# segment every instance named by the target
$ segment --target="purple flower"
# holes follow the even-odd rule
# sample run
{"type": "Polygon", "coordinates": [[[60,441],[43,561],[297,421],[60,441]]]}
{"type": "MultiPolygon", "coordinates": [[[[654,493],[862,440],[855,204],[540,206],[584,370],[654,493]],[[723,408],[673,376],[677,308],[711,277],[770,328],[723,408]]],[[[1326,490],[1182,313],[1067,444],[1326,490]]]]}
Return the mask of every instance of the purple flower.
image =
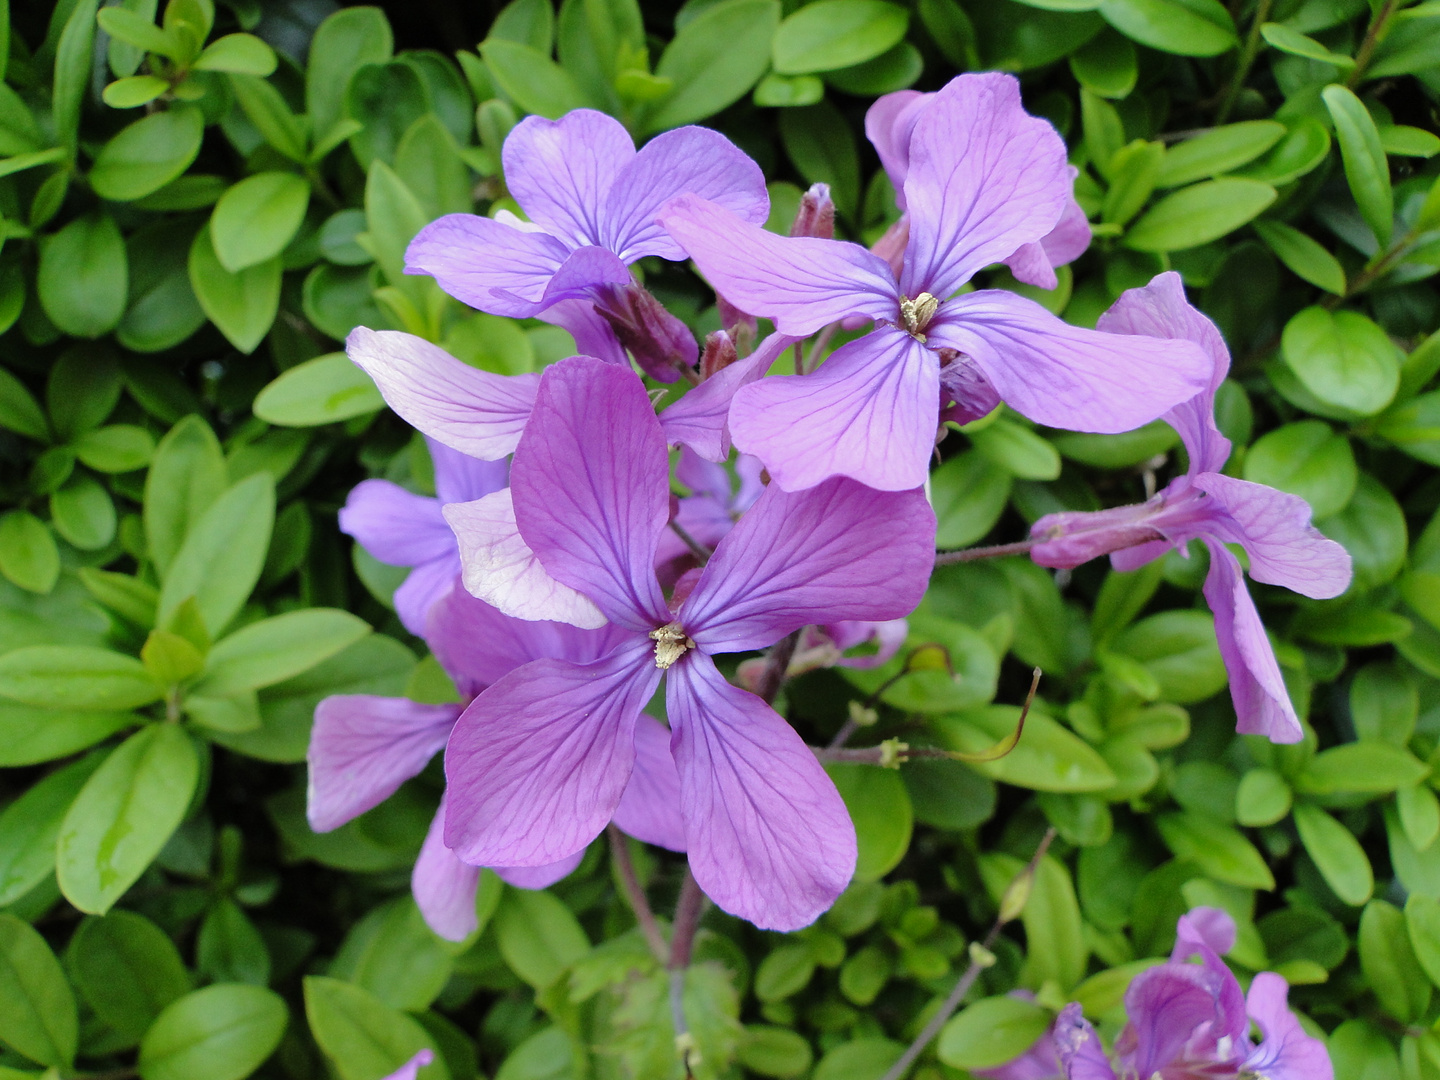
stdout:
{"type": "Polygon", "coordinates": [[[640,380],[632,372],[588,358],[571,358],[546,370],[532,418],[512,464],[511,489],[517,534],[547,576],[587,598],[608,622],[619,644],[593,663],[544,658],[518,668],[481,693],[458,721],[445,756],[451,803],[444,839],[466,862],[515,866],[550,864],[583,848],[604,827],[621,799],[635,763],[633,730],[639,712],[668,673],[666,702],[688,852],[696,880],[718,905],[765,928],[792,930],[812,921],[847,887],[856,861],[855,832],[837,790],[796,732],[762,700],[726,682],[711,656],[760,649],[809,623],[890,619],[911,611],[924,592],[932,559],[934,516],[919,490],[886,495],[842,478],[797,495],[769,486],[720,543],[688,594],[672,609],[654,571],[656,548],[669,518],[669,469],[664,435],[640,380]]]}
{"type": "MultiPolygon", "coordinates": [[[[677,479],[691,490],[691,494],[679,499],[673,518],[674,524],[697,543],[712,551],[744,512],[752,506],[765,488],[761,477],[763,466],[758,459],[740,454],[735,463],[735,475],[738,485],[732,484],[731,476],[724,466],[706,460],[685,447],[681,452],[675,474],[677,479]]],[[[663,586],[671,586],[682,572],[697,564],[691,549],[674,529],[667,529],[660,535],[655,566],[663,586]]]]}
{"type": "Polygon", "coordinates": [[[1229,356],[1216,326],[1187,303],[1179,274],[1167,271],[1144,288],[1128,290],[1100,320],[1100,329],[1118,335],[1145,335],[1193,341],[1211,358],[1213,371],[1208,389],[1166,414],[1165,419],[1179,432],[1190,457],[1188,469],[1147,503],[1092,512],[1064,512],[1043,517],[1034,524],[1032,558],[1043,566],[1071,567],[1108,553],[1116,569],[1131,570],[1197,538],[1210,550],[1210,567],[1203,593],[1215,615],[1217,638],[1229,673],[1239,732],[1265,735],[1277,742],[1297,742],[1303,734],[1257,611],[1244,582],[1239,561],[1226,544],[1240,544],[1250,558],[1249,573],[1257,581],[1284,586],[1311,598],[1331,598],[1345,591],[1351,579],[1350,554],[1310,525],[1310,507],[1299,497],[1219,473],[1230,454],[1230,444],[1214,424],[1214,394],[1228,372],[1229,356]]]}
{"type": "Polygon", "coordinates": [[[394,594],[394,607],[404,627],[416,636],[424,636],[428,609],[449,591],[460,570],[460,559],[453,535],[440,510],[444,503],[472,501],[506,486],[508,467],[504,461],[480,461],[427,439],[434,466],[436,498],[416,495],[387,480],[365,480],[353,489],[339,515],[339,528],[358,542],[371,555],[383,563],[413,568],[394,594]]]}
{"type": "Polygon", "coordinates": [[[906,490],[923,484],[935,440],[938,410],[956,400],[973,412],[992,407],[998,397],[1038,423],[1084,431],[1119,432],[1143,424],[1204,388],[1211,365],[1189,341],[1129,340],[1068,325],[1028,299],[1000,289],[953,295],[978,271],[1045,237],[1061,221],[1072,195],[1064,144],[1049,124],[1023,112],[1017,80],[1004,74],[958,76],[920,110],[908,145],[909,165],[904,187],[911,227],[899,279],[883,259],[855,244],[812,238],[779,238],[692,193],[672,202],[660,219],[720,292],[741,309],[772,318],[779,333],[804,337],[835,321],[858,315],[876,321],[876,330],[838,350],[809,375],[762,379],[736,392],[730,420],[737,446],[761,458],[780,487],[799,491],[841,474],[882,490],[906,490]]]}
{"type": "MultiPolygon", "coordinates": [[[[309,750],[308,818],[315,832],[328,832],[384,801],[406,780],[418,774],[448,740],[465,704],[426,705],[405,699],[360,695],[326,697],[317,707],[309,750]]],[[[620,638],[612,628],[595,631],[552,622],[525,622],[508,618],[460,589],[453,589],[432,608],[426,630],[432,650],[466,702],[511,671],[539,658],[561,658],[583,663],[608,653],[620,638]]],[[[685,836],[677,813],[679,785],[664,726],[643,714],[634,727],[636,767],[614,812],[615,824],[637,839],[682,852],[685,836]]],[[[443,937],[462,941],[474,928],[479,866],[465,864],[443,845],[447,798],[443,798],[414,869],[411,888],[429,925],[443,937]]],[[[547,866],[494,867],[506,881],[521,888],[542,888],[571,873],[583,855],[583,848],[547,866]]]]}
{"type": "Polygon", "coordinates": [[[382,1080],[416,1080],[419,1069],[431,1064],[434,1059],[434,1054],[428,1047],[419,1051],[408,1061],[393,1073],[382,1080]]]}

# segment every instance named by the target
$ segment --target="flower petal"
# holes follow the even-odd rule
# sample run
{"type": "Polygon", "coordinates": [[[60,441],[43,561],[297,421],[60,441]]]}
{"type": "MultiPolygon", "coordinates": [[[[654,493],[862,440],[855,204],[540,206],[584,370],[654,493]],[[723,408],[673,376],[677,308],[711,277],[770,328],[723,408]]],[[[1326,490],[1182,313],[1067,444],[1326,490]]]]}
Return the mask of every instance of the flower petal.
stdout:
{"type": "Polygon", "coordinates": [[[416,1080],[420,1068],[430,1065],[434,1059],[434,1052],[427,1048],[423,1048],[396,1071],[382,1080],[416,1080]]]}
{"type": "Polygon", "coordinates": [[[457,705],[424,705],[402,698],[389,698],[367,695],[335,695],[324,699],[317,705],[307,756],[309,771],[307,818],[315,832],[329,832],[388,798],[404,781],[418,774],[445,743],[460,711],[457,705]]]}
{"type": "Polygon", "coordinates": [[[700,888],[722,909],[766,929],[791,932],[813,922],[849,884],[856,862],[855,832],[847,810],[834,785],[797,733],[762,700],[726,682],[707,655],[693,651],[669,670],[666,709],[673,725],[672,748],[679,773],[690,864],[700,888]]]}
{"type": "Polygon", "coordinates": [[[423,918],[431,930],[444,939],[456,942],[462,941],[478,927],[476,900],[480,868],[464,863],[443,842],[447,798],[442,794],[441,802],[433,819],[412,872],[412,893],[423,918]]]}
{"type": "Polygon", "coordinates": [[[394,593],[392,598],[395,610],[405,628],[418,637],[425,637],[428,615],[433,606],[452,591],[461,567],[459,552],[451,532],[452,551],[446,557],[415,566],[394,593]]]}
{"type": "Polygon", "coordinates": [[[670,731],[648,714],[640,714],[635,727],[635,766],[614,816],[614,824],[627,834],[641,841],[679,852],[686,851],[685,823],[681,811],[681,793],[679,777],[670,747],[670,731]]]}
{"type": "Polygon", "coordinates": [[[637,716],[660,680],[648,640],[641,638],[588,665],[548,659],[531,662],[503,677],[476,698],[458,720],[447,747],[445,765],[450,797],[444,841],[465,861],[479,865],[537,867],[555,863],[583,849],[610,822],[629,779],[635,755],[633,733],[637,716]]]}
{"type": "Polygon", "coordinates": [[[405,256],[406,273],[432,275],[445,292],[473,308],[497,315],[522,318],[534,315],[552,278],[569,255],[570,247],[554,236],[473,214],[449,214],[426,225],[408,245],[405,256]]]}
{"type": "MultiPolygon", "coordinates": [[[[1130,504],[1093,511],[1061,511],[1043,516],[1032,525],[1030,536],[1036,542],[1029,552],[1032,560],[1039,565],[1054,568],[1073,568],[1100,556],[1137,547],[1164,538],[1152,521],[1164,505],[1158,500],[1140,504],[1130,504]]],[[[1172,545],[1165,540],[1165,549],[1172,545]]]]}
{"type": "Polygon", "coordinates": [[[1212,562],[1202,591],[1215,616],[1215,627],[1220,650],[1229,674],[1231,695],[1238,719],[1237,730],[1241,733],[1263,735],[1277,743],[1298,743],[1304,736],[1267,636],[1243,578],[1238,560],[1222,543],[1205,536],[1212,562]]]}
{"type": "Polygon", "coordinates": [[[429,342],[407,333],[356,327],[347,339],[346,350],[351,360],[372,376],[388,404],[398,415],[425,434],[458,451],[483,460],[496,460],[513,452],[528,419],[539,384],[539,375],[501,376],[470,367],[429,342]]]}
{"type": "Polygon", "coordinates": [[[1172,953],[1171,960],[1188,960],[1198,946],[1203,946],[1219,956],[1228,953],[1235,945],[1237,938],[1237,928],[1233,917],[1223,909],[1213,907],[1199,906],[1190,910],[1177,921],[1177,943],[1172,953]]]}
{"type": "Polygon", "coordinates": [[[605,201],[601,230],[602,243],[627,263],[652,255],[672,260],[684,260],[685,253],[655,220],[672,198],[691,193],[723,207],[749,223],[764,224],[769,212],[769,198],[763,174],[754,161],[720,133],[706,128],[688,125],[656,136],[621,170],[605,201]]]}
{"type": "Polygon", "coordinates": [[[518,888],[533,890],[544,889],[568,876],[579,866],[585,855],[585,847],[571,855],[554,863],[542,866],[530,867],[497,867],[493,868],[498,876],[508,884],[518,888]]]}
{"type": "Polygon", "coordinates": [[[1213,364],[1194,342],[1107,334],[1067,324],[1031,300],[1000,290],[981,290],[945,302],[927,330],[931,345],[954,348],[972,357],[1006,403],[1037,423],[1084,432],[1117,433],[1139,427],[1208,387],[1213,364]]]}
{"type": "Polygon", "coordinates": [[[729,422],[737,447],[764,460],[774,482],[787,490],[802,490],[833,476],[847,476],[881,490],[907,490],[925,484],[938,425],[939,367],[937,357],[910,335],[890,327],[882,327],[838,349],[814,372],[801,376],[779,376],[762,379],[737,391],[729,422]]]}
{"type": "Polygon", "coordinates": [[[671,202],[659,217],[661,224],[697,264],[707,280],[733,304],[750,314],[770,317],[780,332],[805,337],[827,324],[850,315],[892,319],[898,317],[897,296],[893,277],[886,262],[857,244],[824,239],[780,237],[701,197],[686,195],[671,202]]]}
{"type": "Polygon", "coordinates": [[[339,530],[353,537],[371,556],[382,562],[397,566],[416,566],[426,562],[445,558],[454,551],[454,538],[444,520],[439,500],[412,493],[389,481],[372,478],[362,482],[352,489],[339,513],[339,530]]]}
{"type": "Polygon", "coordinates": [[[1040,240],[1057,225],[1073,193],[1064,142],[1048,121],[1026,114],[1020,99],[1019,82],[1011,75],[990,73],[958,76],[921,108],[908,143],[909,169],[904,188],[911,229],[900,286],[907,297],[927,292],[944,301],[977,271],[1014,253],[1022,244],[1040,240]]]}
{"type": "Polygon", "coordinates": [[[1288,984],[1284,978],[1272,972],[1261,972],[1254,977],[1247,998],[1247,1010],[1261,1030],[1263,1041],[1244,1062],[1244,1070],[1268,1080],[1334,1080],[1333,1065],[1323,1042],[1307,1034],[1287,1005],[1288,984]]]}
{"type": "Polygon", "coordinates": [[[723,369],[687,393],[660,413],[660,421],[668,442],[689,447],[707,461],[722,462],[728,458],[731,447],[731,434],[728,421],[734,396],[738,390],[763,378],[771,365],[797,339],[773,332],[747,357],[723,369]]]}
{"type": "Polygon", "coordinates": [[[900,90],[881,96],[868,109],[865,118],[865,132],[876,151],[895,192],[897,204],[901,211],[905,211],[904,185],[909,169],[909,141],[920,110],[934,98],[934,94],[926,94],[912,90],[900,90]]]}
{"type": "Polygon", "coordinates": [[[1165,963],[1141,972],[1131,981],[1124,998],[1129,1024],[1124,1040],[1135,1046],[1129,1064],[1134,1075],[1148,1078],[1177,1062],[1193,1037],[1219,1033],[1222,1019],[1213,972],[1196,964],[1165,963]]]}
{"type": "Polygon", "coordinates": [[[630,370],[579,356],[551,366],[544,373],[531,422],[516,451],[511,474],[515,519],[522,537],[552,577],[589,597],[609,619],[627,628],[649,630],[670,620],[654,571],[655,548],[669,517],[669,466],[665,440],[642,381],[630,370]]]}
{"type": "Polygon", "coordinates": [[[1065,1007],[1056,1019],[1052,1032],[1058,1056],[1063,1067],[1065,1080],[1115,1080],[1115,1074],[1106,1057],[1100,1039],[1083,1015],[1082,1007],[1076,1002],[1065,1007]]]}
{"type": "Polygon", "coordinates": [[[507,486],[509,463],[503,460],[481,460],[453,449],[433,439],[425,438],[433,466],[435,488],[439,503],[464,502],[475,500],[507,486]]]}
{"type": "MultiPolygon", "coordinates": [[[[1059,267],[1074,261],[1088,249],[1093,235],[1086,214],[1072,196],[1063,211],[1060,221],[1040,242],[1052,267],[1059,267]]],[[[1068,171],[1072,184],[1079,171],[1075,166],[1068,166],[1068,171]]]]}
{"type": "Polygon", "coordinates": [[[501,153],[507,188],[531,220],[574,247],[604,243],[601,216],[606,197],[625,166],[636,156],[633,141],[621,123],[607,115],[590,109],[575,109],[554,121],[529,115],[508,134],[501,153]]]}
{"type": "Polygon", "coordinates": [[[599,358],[614,365],[629,366],[628,357],[608,322],[596,310],[593,301],[586,299],[563,299],[541,311],[537,317],[561,328],[570,333],[575,342],[575,354],[599,358]]]}
{"type": "Polygon", "coordinates": [[[457,539],[465,589],[472,595],[515,619],[555,621],[590,629],[605,626],[605,616],[588,597],[552,577],[521,536],[516,525],[511,489],[506,488],[472,502],[446,505],[443,512],[457,539]]]}

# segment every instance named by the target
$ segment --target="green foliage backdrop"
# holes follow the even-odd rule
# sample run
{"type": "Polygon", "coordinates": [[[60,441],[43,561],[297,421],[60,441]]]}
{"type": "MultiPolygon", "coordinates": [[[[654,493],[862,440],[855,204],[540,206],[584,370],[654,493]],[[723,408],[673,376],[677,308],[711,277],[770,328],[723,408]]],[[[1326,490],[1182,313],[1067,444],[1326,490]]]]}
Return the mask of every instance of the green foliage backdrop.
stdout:
{"type": "MultiPolygon", "coordinates": [[[[876,1080],[946,995],[1047,826],[1059,830],[1020,921],[913,1076],[952,1079],[1019,1054],[1068,999],[1113,1025],[1127,979],[1170,948],[1176,916],[1199,903],[1226,907],[1240,924],[1236,969],[1281,971],[1345,1077],[1440,1079],[1440,780],[1440,321],[1439,4],[1371,0],[691,0],[680,8],[616,0],[514,0],[472,50],[396,49],[385,12],[281,0],[61,1],[0,14],[0,1007],[0,1076],[378,1080],[427,1045],[438,1053],[423,1080],[679,1076],[665,988],[597,842],[574,875],[538,894],[482,880],[479,933],[456,947],[428,932],[408,894],[408,875],[443,781],[435,767],[354,823],[320,837],[306,826],[304,757],[314,703],[337,692],[448,700],[454,691],[388,607],[403,572],[374,561],[336,532],[336,511],[355,481],[378,475],[433,493],[429,455],[338,349],[353,325],[406,329],[490,371],[530,372],[570,351],[562,331],[474,313],[402,268],[406,242],[438,214],[508,208],[498,149],[517,116],[603,108],[641,137],[689,122],[715,125],[756,158],[772,182],[772,228],[786,229],[806,183],[830,183],[844,235],[871,243],[896,216],[892,192],[860,128],[874,96],[984,68],[1019,72],[1028,105],[1066,135],[1096,242],[1049,293],[989,275],[1087,326],[1124,290],[1173,267],[1224,333],[1236,362],[1218,401],[1234,474],[1301,495],[1355,559],[1355,586],[1327,603],[1255,587],[1308,739],[1288,748],[1237,735],[1210,615],[1198,598],[1204,550],[1121,575],[1099,563],[1057,575],[1017,558],[943,566],[911,624],[911,646],[940,645],[872,672],[811,672],[788,685],[781,706],[812,743],[827,740],[884,683],[864,742],[982,750],[1011,731],[1034,665],[1046,674],[1019,748],[989,765],[937,760],[832,767],[861,837],[859,879],[816,926],[778,936],[708,913],[684,993],[702,1076],[876,1080]]],[[[1161,423],[1116,437],[1047,432],[1003,412],[948,437],[932,484],[943,548],[1017,540],[1042,513],[1136,501],[1174,464],[1177,438],[1161,423]]],[[[687,269],[642,263],[649,287],[703,335],[719,321],[687,269]]],[[[634,857],[659,911],[672,907],[683,864],[635,844],[634,857]]]]}

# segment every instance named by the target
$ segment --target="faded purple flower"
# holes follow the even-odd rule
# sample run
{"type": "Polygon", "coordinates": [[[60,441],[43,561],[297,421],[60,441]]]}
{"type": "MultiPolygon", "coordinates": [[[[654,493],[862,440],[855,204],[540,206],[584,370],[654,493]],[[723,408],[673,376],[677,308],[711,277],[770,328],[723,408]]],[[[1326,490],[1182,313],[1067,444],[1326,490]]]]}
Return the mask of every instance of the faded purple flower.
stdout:
{"type": "Polygon", "coordinates": [[[769,486],[723,539],[683,600],[669,607],[654,572],[656,549],[669,517],[669,472],[664,435],[640,380],[620,367],[575,357],[549,368],[510,473],[516,531],[545,574],[589,599],[619,639],[612,651],[592,663],[544,658],[518,668],[478,696],[456,725],[445,756],[451,802],[445,840],[467,862],[516,866],[550,864],[583,848],[609,821],[633,772],[636,717],[667,673],[667,710],[691,867],[699,884],[720,907],[766,928],[791,930],[812,922],[850,882],[856,856],[854,828],[835,787],[796,732],[763,701],[725,681],[711,655],[761,649],[808,623],[890,619],[911,611],[925,590],[933,549],[934,516],[920,491],[885,494],[841,478],[798,495],[769,486]]]}
{"type": "Polygon", "coordinates": [[[1163,417],[1180,433],[1190,457],[1188,470],[1146,503],[1092,512],[1065,512],[1044,516],[1033,525],[1031,535],[1039,541],[1030,553],[1035,562],[1052,567],[1072,567],[1107,553],[1118,570],[1131,570],[1197,538],[1210,550],[1210,566],[1203,592],[1215,616],[1217,638],[1229,673],[1239,732],[1264,735],[1277,742],[1297,742],[1303,734],[1257,611],[1245,585],[1240,563],[1226,544],[1241,544],[1249,558],[1249,575],[1257,581],[1284,586],[1311,598],[1329,598],[1344,592],[1352,578],[1350,554],[1310,525],[1310,507],[1300,497],[1219,473],[1230,455],[1230,444],[1214,424],[1214,395],[1229,370],[1229,355],[1215,325],[1187,303],[1179,274],[1167,271],[1144,288],[1128,290],[1100,320],[1100,329],[1118,335],[1145,335],[1193,341],[1209,354],[1213,371],[1208,388],[1163,417]]]}
{"type": "Polygon", "coordinates": [[[427,440],[434,467],[436,498],[414,494],[389,481],[377,479],[363,481],[354,488],[339,513],[339,527],[378,561],[413,569],[394,594],[395,610],[405,628],[417,636],[424,636],[428,609],[450,590],[460,570],[460,559],[453,535],[440,510],[445,503],[472,501],[506,486],[508,467],[504,461],[480,461],[431,440],[427,440]]]}
{"type": "Polygon", "coordinates": [[[778,485],[800,491],[840,474],[882,490],[908,490],[925,482],[940,409],[966,393],[990,406],[997,396],[1039,423],[1084,431],[1119,432],[1145,423],[1204,388],[1211,364],[1192,342],[1128,339],[1068,325],[1031,300],[997,289],[953,295],[979,270],[1043,238],[1061,221],[1072,196],[1064,145],[1050,124],[1023,112],[1017,80],[1006,74],[958,76],[920,110],[908,144],[909,168],[904,188],[911,225],[899,279],[883,259],[855,244],[805,237],[779,238],[692,193],[672,203],[659,218],[720,292],[743,310],[772,318],[780,333],[804,337],[830,323],[858,315],[876,321],[876,330],[838,349],[813,374],[763,379],[736,392],[730,420],[737,446],[761,458],[778,485]]]}

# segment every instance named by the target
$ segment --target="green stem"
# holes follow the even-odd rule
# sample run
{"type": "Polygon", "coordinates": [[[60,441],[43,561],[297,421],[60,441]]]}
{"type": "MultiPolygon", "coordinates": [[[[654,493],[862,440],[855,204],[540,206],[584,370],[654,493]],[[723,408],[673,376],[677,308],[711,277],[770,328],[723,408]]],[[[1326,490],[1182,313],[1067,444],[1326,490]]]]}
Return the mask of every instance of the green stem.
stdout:
{"type": "Polygon", "coordinates": [[[1398,0],[1385,0],[1372,19],[1355,58],[1355,66],[1346,82],[1346,86],[1352,89],[1358,85],[1373,58],[1374,53],[1393,14],[1398,6],[1398,0]]]}
{"type": "Polygon", "coordinates": [[[1223,124],[1231,112],[1245,83],[1246,79],[1259,51],[1262,25],[1267,21],[1273,0],[1259,0],[1241,54],[1236,70],[1224,100],[1216,116],[1216,124],[1223,124]]]}

